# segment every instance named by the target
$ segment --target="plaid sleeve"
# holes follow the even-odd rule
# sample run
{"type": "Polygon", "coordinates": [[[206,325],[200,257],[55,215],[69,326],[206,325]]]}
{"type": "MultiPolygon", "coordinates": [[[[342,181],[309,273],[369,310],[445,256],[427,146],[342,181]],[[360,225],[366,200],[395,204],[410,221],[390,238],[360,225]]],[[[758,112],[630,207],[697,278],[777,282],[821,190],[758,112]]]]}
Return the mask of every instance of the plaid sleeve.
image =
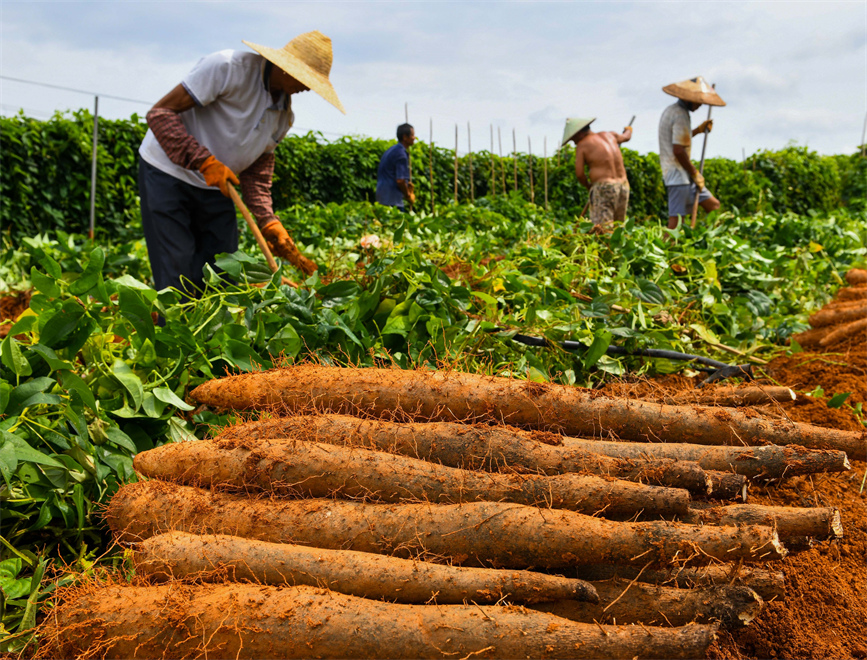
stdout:
{"type": "Polygon", "coordinates": [[[239,177],[243,199],[260,227],[278,219],[273,210],[273,204],[271,194],[272,180],[275,162],[274,153],[269,151],[264,153],[250,166],[240,173],[239,177]]]}
{"type": "Polygon", "coordinates": [[[147,123],[159,144],[172,162],[186,169],[195,170],[211,155],[208,149],[200,145],[194,137],[189,134],[178,113],[166,108],[153,108],[146,115],[147,123]]]}

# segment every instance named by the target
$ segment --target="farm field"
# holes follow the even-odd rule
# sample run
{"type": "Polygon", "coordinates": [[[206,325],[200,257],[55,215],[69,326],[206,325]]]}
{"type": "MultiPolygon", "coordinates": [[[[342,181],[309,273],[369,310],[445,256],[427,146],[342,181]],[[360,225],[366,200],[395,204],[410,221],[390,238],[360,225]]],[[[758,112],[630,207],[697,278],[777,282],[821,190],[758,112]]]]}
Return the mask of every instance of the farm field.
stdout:
{"type": "MultiPolygon", "coordinates": [[[[295,205],[279,213],[287,228],[321,270],[309,279],[287,267],[273,275],[247,234],[238,253],[220,256],[199,300],[152,290],[146,250],[132,223],[119,241],[61,232],[1,237],[0,253],[0,471],[3,477],[0,564],[3,594],[1,651],[51,657],[51,630],[29,635],[57,605],[55,595],[67,588],[96,593],[98,582],[133,580],[131,563],[105,523],[105,508],[121,487],[137,481],[134,458],[164,445],[210,437],[267,414],[207,405],[191,394],[198,387],[225,376],[306,364],[497,375],[543,388],[589,388],[597,396],[694,407],[735,387],[790,387],[798,398],[751,403],[746,417],[783,424],[790,421],[850,434],[863,449],[867,392],[867,336],[863,330],[826,342],[830,331],[811,329],[810,317],[864,301],[865,286],[856,273],[867,265],[867,211],[858,201],[829,209],[715,213],[667,240],[657,218],[630,218],[610,236],[593,236],[575,208],[563,205],[547,210],[515,193],[406,214],[365,202],[295,205]],[[738,377],[696,388],[715,369],[694,361],[638,355],[649,349],[664,349],[751,368],[753,380],[738,377]],[[547,346],[523,344],[516,336],[545,338],[547,346]],[[299,283],[297,288],[280,284],[282,274],[299,283]]],[[[850,455],[849,471],[751,480],[748,502],[756,505],[840,509],[843,538],[811,541],[773,565],[785,575],[785,598],[770,598],[746,627],[723,626],[707,651],[707,658],[867,657],[859,622],[867,621],[865,455],[850,455]]],[[[576,578],[574,567],[547,571],[576,578]]]]}

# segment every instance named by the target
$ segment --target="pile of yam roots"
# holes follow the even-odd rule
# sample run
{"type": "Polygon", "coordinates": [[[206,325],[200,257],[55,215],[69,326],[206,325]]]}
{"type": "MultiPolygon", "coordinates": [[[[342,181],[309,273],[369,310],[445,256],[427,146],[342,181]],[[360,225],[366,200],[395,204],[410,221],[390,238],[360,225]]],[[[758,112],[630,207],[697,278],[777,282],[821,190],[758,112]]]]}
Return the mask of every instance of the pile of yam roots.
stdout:
{"type": "MultiPolygon", "coordinates": [[[[134,468],[145,480],[121,488],[111,501],[106,518],[118,542],[129,547],[136,578],[88,583],[68,590],[43,626],[41,653],[51,657],[456,658],[484,657],[702,658],[719,628],[748,625],[767,600],[786,598],[779,562],[789,553],[842,537],[842,523],[837,509],[758,506],[745,502],[749,482],[849,469],[847,454],[864,460],[864,435],[763,418],[744,408],[613,398],[579,388],[455,372],[349,368],[303,365],[209,381],[191,395],[211,408],[260,411],[258,420],[227,428],[215,439],[166,445],[137,455],[134,468]]],[[[756,400],[756,390],[733,390],[725,401],[756,400]]]]}
{"type": "Polygon", "coordinates": [[[867,271],[860,269],[852,269],[845,275],[849,286],[840,289],[834,299],[807,319],[812,329],[796,335],[795,339],[803,348],[811,350],[831,350],[846,344],[855,337],[862,342],[867,332],[867,271]]]}

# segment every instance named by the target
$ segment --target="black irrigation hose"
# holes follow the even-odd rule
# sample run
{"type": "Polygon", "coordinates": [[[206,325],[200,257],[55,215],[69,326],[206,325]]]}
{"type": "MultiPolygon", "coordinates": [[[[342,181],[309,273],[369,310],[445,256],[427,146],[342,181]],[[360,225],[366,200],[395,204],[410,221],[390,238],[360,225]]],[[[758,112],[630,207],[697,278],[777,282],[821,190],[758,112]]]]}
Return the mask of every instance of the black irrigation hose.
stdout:
{"type": "MultiPolygon", "coordinates": [[[[606,354],[613,355],[640,356],[675,360],[694,361],[718,369],[727,368],[732,366],[706,357],[662,349],[641,349],[634,351],[629,351],[622,347],[616,346],[609,346],[606,350],[606,354]]],[[[547,347],[553,346],[556,344],[544,338],[517,334],[511,338],[528,346],[547,347]]],[[[576,350],[586,350],[586,346],[581,343],[567,340],[559,343],[563,349],[571,351],[576,350]]]]}

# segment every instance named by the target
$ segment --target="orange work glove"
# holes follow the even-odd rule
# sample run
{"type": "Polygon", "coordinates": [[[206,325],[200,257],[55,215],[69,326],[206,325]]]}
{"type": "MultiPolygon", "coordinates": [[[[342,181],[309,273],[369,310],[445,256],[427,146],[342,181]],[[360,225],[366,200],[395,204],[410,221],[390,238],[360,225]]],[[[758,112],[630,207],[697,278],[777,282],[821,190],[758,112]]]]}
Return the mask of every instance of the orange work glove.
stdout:
{"type": "Polygon", "coordinates": [[[273,254],[285,259],[309,277],[318,267],[313,261],[302,255],[282,224],[279,220],[275,220],[262,227],[262,233],[268,244],[273,254]]]}
{"type": "Polygon", "coordinates": [[[697,187],[700,192],[705,186],[705,180],[702,174],[698,171],[696,171],[693,177],[693,180],[697,187]]]}
{"type": "Polygon", "coordinates": [[[707,132],[708,133],[712,131],[713,125],[713,118],[702,122],[697,128],[698,134],[707,132]]]}
{"type": "Polygon", "coordinates": [[[235,174],[228,167],[211,155],[202,164],[198,169],[204,176],[206,183],[210,186],[218,187],[224,195],[228,197],[228,182],[238,185],[239,181],[235,174]]]}

